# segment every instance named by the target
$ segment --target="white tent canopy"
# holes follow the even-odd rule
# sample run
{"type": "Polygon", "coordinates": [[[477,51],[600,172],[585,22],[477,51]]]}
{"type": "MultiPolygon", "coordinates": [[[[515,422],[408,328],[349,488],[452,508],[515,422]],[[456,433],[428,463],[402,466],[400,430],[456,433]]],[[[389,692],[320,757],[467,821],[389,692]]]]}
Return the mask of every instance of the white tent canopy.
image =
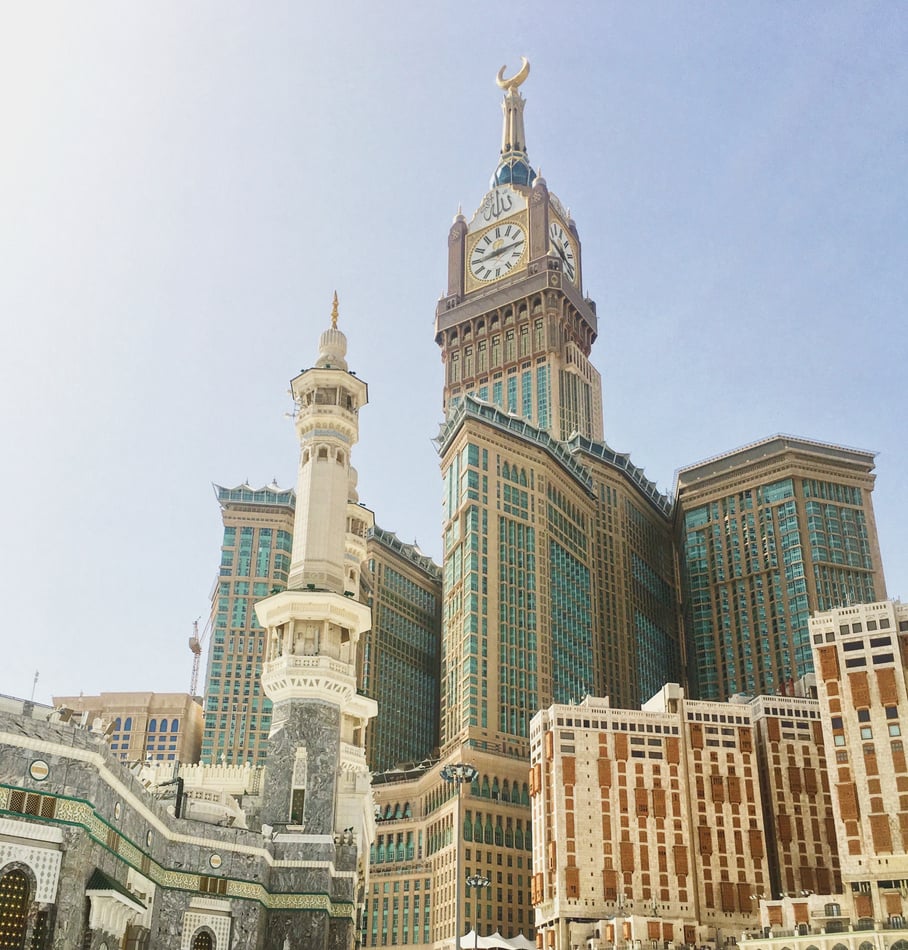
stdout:
{"type": "Polygon", "coordinates": [[[499,932],[486,936],[478,936],[475,930],[471,930],[461,938],[460,943],[461,950],[473,950],[477,948],[481,950],[535,950],[536,944],[522,934],[509,938],[503,937],[499,932]]]}

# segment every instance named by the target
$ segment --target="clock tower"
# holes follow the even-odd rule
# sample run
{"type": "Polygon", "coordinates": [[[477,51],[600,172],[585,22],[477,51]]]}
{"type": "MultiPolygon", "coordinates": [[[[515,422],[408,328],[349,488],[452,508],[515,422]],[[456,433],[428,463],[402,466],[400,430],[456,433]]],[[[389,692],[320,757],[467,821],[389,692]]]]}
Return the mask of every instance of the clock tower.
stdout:
{"type": "Polygon", "coordinates": [[[435,329],[445,368],[444,407],[446,414],[468,395],[527,421],[561,442],[576,434],[599,442],[603,436],[600,376],[588,359],[598,331],[595,304],[583,293],[581,247],[577,228],[570,214],[530,164],[524,135],[524,99],[519,90],[530,70],[525,58],[519,71],[509,79],[501,69],[496,80],[504,92],[502,144],[499,161],[485,196],[469,220],[459,212],[449,232],[448,289],[437,306],[435,329]]]}

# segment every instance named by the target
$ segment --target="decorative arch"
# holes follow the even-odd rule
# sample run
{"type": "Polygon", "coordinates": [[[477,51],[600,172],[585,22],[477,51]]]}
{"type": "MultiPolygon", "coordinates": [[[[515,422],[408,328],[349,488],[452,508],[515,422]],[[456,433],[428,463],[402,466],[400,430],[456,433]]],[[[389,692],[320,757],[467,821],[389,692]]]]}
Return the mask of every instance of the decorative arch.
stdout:
{"type": "Polygon", "coordinates": [[[901,939],[896,941],[891,945],[890,950],[908,950],[908,941],[901,939]]]}

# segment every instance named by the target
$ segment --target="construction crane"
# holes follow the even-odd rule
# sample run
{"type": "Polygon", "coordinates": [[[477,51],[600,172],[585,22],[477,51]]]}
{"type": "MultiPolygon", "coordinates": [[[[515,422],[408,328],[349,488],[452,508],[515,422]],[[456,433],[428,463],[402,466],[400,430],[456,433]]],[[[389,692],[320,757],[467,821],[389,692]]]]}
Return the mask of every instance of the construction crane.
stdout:
{"type": "Polygon", "coordinates": [[[193,655],[191,679],[190,692],[190,696],[196,696],[197,690],[201,656],[203,651],[203,645],[210,632],[210,619],[200,637],[199,634],[199,623],[198,618],[193,622],[193,632],[188,641],[189,647],[193,655]]]}

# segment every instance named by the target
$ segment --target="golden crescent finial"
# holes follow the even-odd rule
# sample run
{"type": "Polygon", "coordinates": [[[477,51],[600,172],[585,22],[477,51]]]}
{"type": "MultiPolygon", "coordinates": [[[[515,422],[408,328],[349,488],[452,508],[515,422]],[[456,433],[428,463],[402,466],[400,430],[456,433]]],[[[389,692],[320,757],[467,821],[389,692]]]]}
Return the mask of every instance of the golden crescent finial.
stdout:
{"type": "Polygon", "coordinates": [[[332,329],[337,329],[338,317],[338,296],[336,290],[334,292],[331,316],[331,323],[332,329]]]}
{"type": "Polygon", "coordinates": [[[506,66],[502,66],[497,76],[497,84],[506,91],[519,86],[524,82],[529,74],[530,66],[526,57],[521,57],[521,66],[517,73],[511,78],[505,79],[504,74],[506,66]]]}

